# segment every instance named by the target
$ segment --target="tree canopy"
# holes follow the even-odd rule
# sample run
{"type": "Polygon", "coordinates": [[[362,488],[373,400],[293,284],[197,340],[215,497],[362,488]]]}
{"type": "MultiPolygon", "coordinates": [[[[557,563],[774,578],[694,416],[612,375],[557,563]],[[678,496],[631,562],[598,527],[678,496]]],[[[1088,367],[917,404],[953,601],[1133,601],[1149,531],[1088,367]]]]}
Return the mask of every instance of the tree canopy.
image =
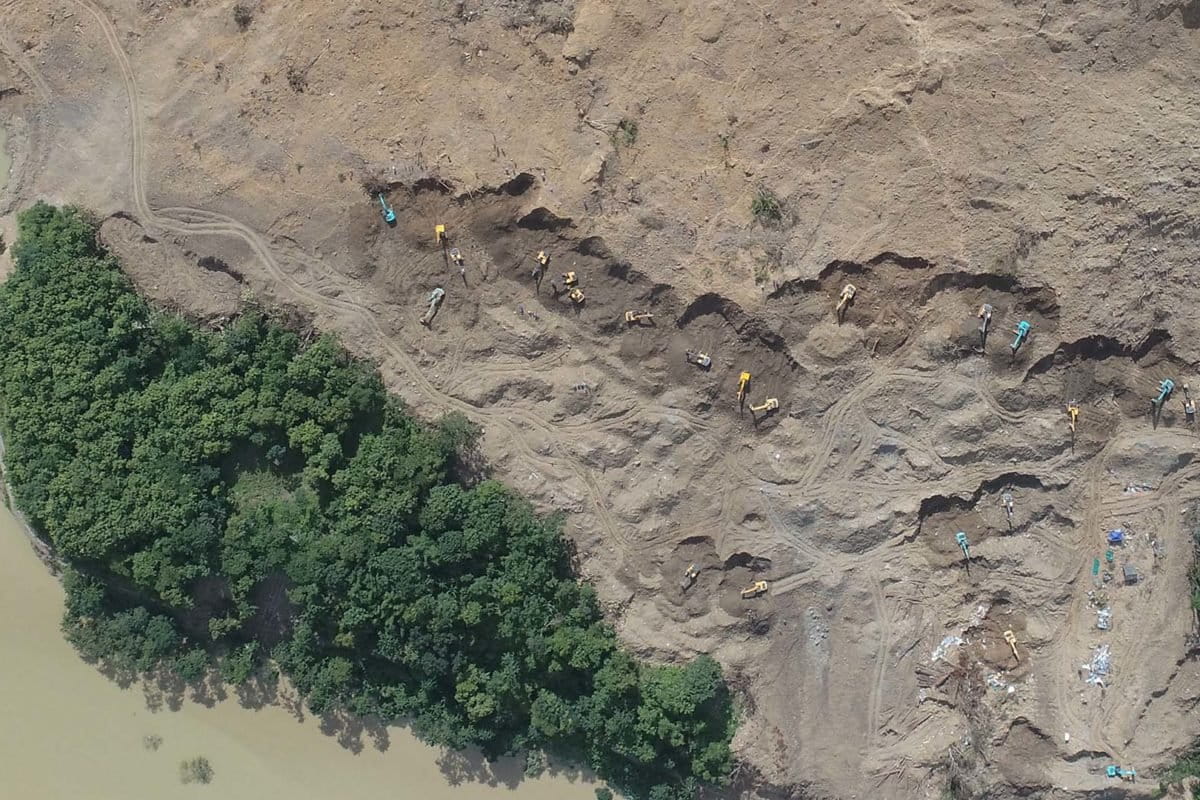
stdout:
{"type": "Polygon", "coordinates": [[[203,674],[215,659],[225,680],[244,681],[269,660],[289,677],[315,713],[338,709],[409,723],[428,742],[453,748],[477,746],[490,756],[542,749],[588,765],[632,798],[690,798],[701,784],[721,784],[731,770],[732,703],[718,664],[704,655],[681,667],[645,664],[624,651],[602,617],[593,591],[571,574],[559,519],[540,516],[513,491],[493,480],[466,486],[457,475],[458,457],[476,433],[462,416],[425,425],[386,392],[377,373],[352,359],[328,335],[308,343],[262,315],[245,315],[222,332],[204,331],[173,315],[154,310],[133,292],[114,259],[97,245],[94,227],[79,211],[38,205],[21,214],[15,272],[0,289],[0,422],[17,503],[66,562],[64,632],[83,655],[135,673],[167,665],[188,680],[203,674]]]}

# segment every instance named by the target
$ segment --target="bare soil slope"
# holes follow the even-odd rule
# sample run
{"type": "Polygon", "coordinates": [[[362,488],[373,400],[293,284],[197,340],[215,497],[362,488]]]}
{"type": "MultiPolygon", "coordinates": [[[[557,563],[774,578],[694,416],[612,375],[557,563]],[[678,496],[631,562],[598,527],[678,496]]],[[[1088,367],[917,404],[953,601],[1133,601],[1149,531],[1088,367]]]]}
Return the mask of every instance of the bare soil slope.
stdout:
{"type": "Polygon", "coordinates": [[[1190,651],[1189,572],[1200,466],[1177,392],[1154,425],[1149,404],[1161,379],[1196,380],[1197,159],[1200,6],[1195,2],[786,2],[456,0],[251,3],[252,22],[239,30],[230,1],[0,0],[0,115],[15,161],[0,213],[40,198],[89,206],[108,217],[102,232],[148,295],[197,317],[216,322],[250,299],[339,335],[423,415],[458,409],[482,423],[495,472],[549,509],[566,509],[580,564],[630,645],[661,660],[712,652],[744,693],[746,717],[735,744],[745,765],[733,792],[795,797],[938,797],[951,781],[963,795],[1064,797],[1111,786],[1102,769],[1112,762],[1150,774],[1195,736],[1200,673],[1190,651]],[[1103,689],[1080,670],[1101,644],[1112,653],[1103,689]],[[765,189],[781,200],[779,220],[755,220],[751,200],[765,189]],[[985,302],[996,310],[986,350],[977,353],[976,311],[985,302]],[[388,227],[363,181],[379,181],[399,219],[388,227]],[[549,284],[573,270],[587,299],[578,306],[549,284]],[[465,260],[463,276],[433,234],[440,222],[465,260]],[[435,286],[447,298],[429,328],[417,322],[435,286]],[[1007,332],[1022,318],[1034,333],[1013,358],[1007,332]],[[859,290],[840,324],[832,308],[846,282],[859,290]],[[1104,532],[1115,527],[1129,535],[1107,562],[1104,532]],[[551,259],[540,288],[530,276],[539,249],[551,259]],[[739,591],[758,579],[771,583],[767,595],[746,601],[739,591]],[[1083,408],[1075,437],[1067,430],[1066,402],[1083,408]],[[744,407],[734,396],[740,372],[753,375],[744,407]],[[708,371],[685,362],[688,349],[711,354],[708,371]],[[972,547],[968,572],[954,535],[962,530],[972,547]],[[781,405],[771,416],[748,410],[770,397],[781,405]],[[625,310],[653,312],[653,320],[627,325],[625,310]],[[1120,585],[1124,565],[1141,573],[1137,585],[1120,585]],[[1011,521],[999,502],[1006,489],[1016,497],[1011,521]],[[1112,610],[1111,630],[1096,628],[1101,607],[1112,610]]]}

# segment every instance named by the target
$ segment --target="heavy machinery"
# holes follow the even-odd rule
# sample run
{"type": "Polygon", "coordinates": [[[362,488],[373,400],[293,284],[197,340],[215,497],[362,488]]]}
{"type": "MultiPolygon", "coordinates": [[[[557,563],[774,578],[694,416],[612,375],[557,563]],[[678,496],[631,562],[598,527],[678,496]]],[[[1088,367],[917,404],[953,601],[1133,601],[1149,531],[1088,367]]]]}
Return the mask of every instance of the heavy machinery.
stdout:
{"type": "Polygon", "coordinates": [[[1012,524],[1014,509],[1014,499],[1011,492],[1004,492],[1001,497],[1001,502],[1004,507],[1009,528],[1011,528],[1012,524]]]}
{"type": "Polygon", "coordinates": [[[750,412],[755,413],[764,412],[769,413],[778,409],[779,407],[779,402],[777,398],[769,398],[759,405],[750,405],[750,412]]]}
{"type": "Polygon", "coordinates": [[[852,284],[847,283],[843,288],[838,302],[835,309],[836,317],[840,323],[848,306],[853,300],[856,293],[856,287],[852,284]]]}
{"type": "Polygon", "coordinates": [[[1157,412],[1161,412],[1163,405],[1173,392],[1175,387],[1174,381],[1168,378],[1161,381],[1159,395],[1151,402],[1157,412]]]}
{"type": "Polygon", "coordinates": [[[970,564],[969,544],[965,532],[956,532],[956,541],[964,555],[966,562],[966,567],[969,574],[970,564]]]}
{"type": "Polygon", "coordinates": [[[435,243],[440,244],[444,244],[448,239],[446,228],[445,224],[435,224],[435,243]]]}
{"type": "Polygon", "coordinates": [[[685,591],[693,585],[697,579],[699,574],[696,564],[692,563],[685,571],[680,581],[680,587],[681,591],[685,591]]]}
{"type": "Polygon", "coordinates": [[[575,271],[563,272],[562,277],[564,285],[568,287],[576,286],[577,278],[575,271]]]}
{"type": "Polygon", "coordinates": [[[549,261],[549,257],[545,251],[541,250],[536,254],[535,259],[542,267],[548,266],[549,261]]]}
{"type": "Polygon", "coordinates": [[[464,262],[464,259],[459,249],[456,247],[450,249],[448,254],[451,261],[457,266],[462,266],[464,262]]]}
{"type": "Polygon", "coordinates": [[[1117,778],[1132,781],[1136,780],[1136,771],[1133,769],[1123,769],[1115,765],[1108,765],[1105,771],[1106,776],[1110,778],[1117,778]]]}
{"type": "Polygon", "coordinates": [[[1069,418],[1069,425],[1073,440],[1076,432],[1077,420],[1080,412],[1080,408],[1077,401],[1072,400],[1067,404],[1066,408],[1069,418]]]}
{"type": "Polygon", "coordinates": [[[986,340],[992,317],[994,310],[992,305],[984,303],[980,308],[977,315],[980,320],[979,330],[981,338],[981,347],[986,347],[986,340]]]}
{"type": "Polygon", "coordinates": [[[752,599],[760,596],[768,591],[768,582],[761,580],[755,582],[749,587],[741,591],[741,597],[744,599],[752,599]]]}
{"type": "Polygon", "coordinates": [[[577,306],[581,306],[585,300],[585,294],[578,288],[573,288],[568,295],[569,299],[577,306]]]}
{"type": "Polygon", "coordinates": [[[745,370],[740,373],[737,391],[737,399],[739,404],[743,402],[745,397],[745,393],[751,379],[751,374],[745,370]]]}
{"type": "Polygon", "coordinates": [[[689,363],[694,364],[706,370],[710,368],[712,363],[711,358],[708,354],[701,352],[689,350],[685,352],[685,360],[689,363]]]}
{"type": "Polygon", "coordinates": [[[637,312],[629,310],[624,313],[624,319],[627,324],[637,324],[644,320],[652,321],[653,317],[652,313],[648,312],[637,312]]]}
{"type": "Polygon", "coordinates": [[[436,314],[445,294],[444,288],[438,287],[430,292],[429,299],[429,306],[427,310],[420,320],[421,325],[428,327],[436,314]]]}
{"type": "Polygon", "coordinates": [[[1012,650],[1015,659],[1019,664],[1020,658],[1016,646],[1016,638],[1015,633],[1011,630],[1005,630],[1003,634],[1004,639],[1009,645],[1012,650]]]}
{"type": "Polygon", "coordinates": [[[1010,346],[1013,358],[1026,340],[1031,330],[1031,326],[1029,322],[1022,320],[1017,325],[1013,332],[1015,337],[1010,346]]]}
{"type": "Polygon", "coordinates": [[[386,202],[382,193],[378,193],[378,199],[382,209],[382,214],[384,221],[388,224],[393,224],[396,220],[396,216],[394,211],[386,202]]]}

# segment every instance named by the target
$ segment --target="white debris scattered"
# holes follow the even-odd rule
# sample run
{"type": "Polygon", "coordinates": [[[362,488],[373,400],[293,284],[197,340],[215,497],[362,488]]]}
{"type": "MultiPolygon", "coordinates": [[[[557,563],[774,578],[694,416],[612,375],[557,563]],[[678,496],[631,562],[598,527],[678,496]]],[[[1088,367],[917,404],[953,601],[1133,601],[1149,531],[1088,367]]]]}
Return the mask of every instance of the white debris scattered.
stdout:
{"type": "Polygon", "coordinates": [[[1110,648],[1108,644],[1101,644],[1094,649],[1092,658],[1089,664],[1083,666],[1088,672],[1087,683],[1103,687],[1111,668],[1110,653],[1110,648]]]}
{"type": "Polygon", "coordinates": [[[1112,612],[1110,606],[1097,610],[1097,629],[1108,631],[1111,627],[1111,622],[1112,612]]]}
{"type": "Polygon", "coordinates": [[[945,660],[946,655],[954,648],[963,645],[965,642],[962,637],[955,635],[947,635],[940,643],[931,654],[931,661],[945,660]]]}

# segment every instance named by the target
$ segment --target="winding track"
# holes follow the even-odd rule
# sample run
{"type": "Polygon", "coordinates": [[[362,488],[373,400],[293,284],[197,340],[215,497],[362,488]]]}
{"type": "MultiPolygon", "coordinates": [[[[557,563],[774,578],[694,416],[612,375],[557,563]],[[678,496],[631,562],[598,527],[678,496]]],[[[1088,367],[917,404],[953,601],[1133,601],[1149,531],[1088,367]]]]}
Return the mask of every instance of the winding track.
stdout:
{"type": "MultiPolygon", "coordinates": [[[[578,480],[604,534],[634,555],[646,544],[631,541],[622,522],[613,514],[588,468],[566,451],[563,435],[604,430],[633,416],[631,410],[583,423],[553,424],[529,411],[518,408],[491,409],[477,407],[453,395],[450,391],[479,376],[529,370],[530,365],[491,364],[451,372],[447,388],[437,387],[368,307],[346,297],[361,294],[347,277],[336,276],[300,248],[277,240],[270,243],[246,225],[216,212],[183,206],[152,209],[146,194],[143,112],[132,67],[111,21],[91,0],[72,0],[95,20],[119,69],[129,104],[131,186],[133,207],[145,226],[181,235],[204,235],[238,239],[248,246],[273,281],[311,307],[337,312],[365,330],[429,405],[449,411],[457,411],[502,433],[516,456],[548,473],[564,468],[578,480]],[[553,443],[551,454],[539,454],[529,447],[522,435],[525,430],[537,432],[553,443]],[[311,269],[317,286],[304,283],[288,265],[311,269]]],[[[912,370],[880,369],[833,404],[823,418],[814,456],[797,484],[797,491],[812,498],[824,491],[845,491],[861,453],[839,466],[840,481],[828,483],[828,469],[839,438],[873,393],[898,381],[927,386],[947,380],[912,370]]],[[[1087,517],[1083,529],[1086,535],[1097,527],[1104,514],[1133,513],[1157,507],[1164,489],[1179,490],[1184,482],[1200,475],[1200,466],[1189,466],[1173,475],[1153,496],[1100,501],[1101,469],[1107,443],[1086,473],[1087,517]]],[[[876,747],[891,623],[880,584],[872,579],[871,590],[881,625],[875,676],[869,695],[867,749],[876,747]]],[[[1056,665],[1052,672],[1060,712],[1076,730],[1082,730],[1071,697],[1073,666],[1063,638],[1050,644],[1043,655],[1056,665]]],[[[715,474],[721,483],[718,524],[723,527],[731,521],[734,506],[732,491],[755,481],[750,469],[731,451],[715,474]]],[[[715,425],[695,414],[640,400],[639,414],[677,417],[719,452],[733,425],[715,425]]],[[[783,538],[813,561],[816,569],[853,572],[867,554],[827,553],[790,535],[783,538]]],[[[1019,424],[1026,415],[1005,410],[984,387],[981,373],[967,382],[997,418],[1010,425],[1019,424]]],[[[23,66],[11,43],[0,34],[0,47],[27,73],[40,96],[48,97],[51,90],[36,72],[23,66]]],[[[810,570],[776,581],[777,591],[785,594],[813,576],[810,570]]],[[[1083,601],[1078,595],[1068,614],[1068,627],[1081,624],[1083,601]]],[[[1048,475],[1067,455],[1040,465],[1034,472],[1048,475]]],[[[777,530],[782,522],[767,500],[768,515],[777,530]]],[[[981,468],[969,476],[976,485],[986,476],[981,468]]],[[[957,472],[954,483],[963,485],[963,472],[957,472]]],[[[1083,567],[1064,579],[1077,580],[1083,567]]],[[[1118,754],[1101,736],[1100,744],[1118,754]]]]}

